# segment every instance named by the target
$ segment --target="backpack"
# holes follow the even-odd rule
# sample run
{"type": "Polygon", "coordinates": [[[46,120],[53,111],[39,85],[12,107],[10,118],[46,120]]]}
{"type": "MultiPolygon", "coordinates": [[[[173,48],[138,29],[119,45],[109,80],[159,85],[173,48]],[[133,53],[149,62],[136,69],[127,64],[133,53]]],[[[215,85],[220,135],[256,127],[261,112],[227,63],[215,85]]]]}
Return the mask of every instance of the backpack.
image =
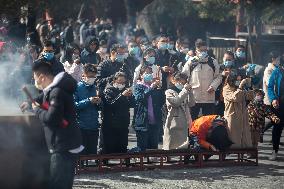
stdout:
{"type": "MultiPolygon", "coordinates": [[[[215,68],[216,70],[214,63],[213,62],[214,58],[212,57],[208,57],[208,60],[207,64],[212,68],[213,72],[214,74],[215,72],[215,68]]],[[[198,64],[191,64],[190,67],[190,74],[191,76],[192,72],[198,64]]]]}

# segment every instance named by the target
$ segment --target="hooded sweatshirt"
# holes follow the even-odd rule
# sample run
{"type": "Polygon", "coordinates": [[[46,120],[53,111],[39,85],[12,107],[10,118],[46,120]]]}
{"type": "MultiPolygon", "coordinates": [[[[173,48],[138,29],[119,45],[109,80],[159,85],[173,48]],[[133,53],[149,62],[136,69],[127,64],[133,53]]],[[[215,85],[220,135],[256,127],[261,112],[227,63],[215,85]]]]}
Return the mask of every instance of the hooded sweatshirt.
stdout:
{"type": "Polygon", "coordinates": [[[50,153],[59,152],[67,152],[80,147],[82,143],[81,133],[76,120],[76,114],[73,96],[77,86],[77,82],[68,74],[63,72],[61,72],[55,76],[52,83],[47,87],[43,91],[43,93],[37,101],[46,106],[46,108],[39,107],[35,109],[35,113],[44,126],[44,130],[46,142],[50,153]],[[67,123],[64,125],[62,124],[63,120],[67,123]]]}

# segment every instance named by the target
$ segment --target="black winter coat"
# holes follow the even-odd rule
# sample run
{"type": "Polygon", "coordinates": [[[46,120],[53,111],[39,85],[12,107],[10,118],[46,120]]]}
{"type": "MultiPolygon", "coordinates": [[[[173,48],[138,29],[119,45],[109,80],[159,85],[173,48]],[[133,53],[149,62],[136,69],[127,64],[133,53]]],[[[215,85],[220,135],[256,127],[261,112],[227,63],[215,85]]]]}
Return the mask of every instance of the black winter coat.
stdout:
{"type": "Polygon", "coordinates": [[[118,62],[117,61],[113,62],[111,60],[107,60],[103,62],[98,66],[97,81],[97,82],[100,92],[104,91],[105,87],[112,82],[114,77],[115,73],[120,72],[124,72],[127,76],[127,80],[130,81],[130,75],[131,75],[128,67],[127,64],[122,63],[118,62]]]}
{"type": "Polygon", "coordinates": [[[82,144],[82,140],[80,130],[77,124],[75,107],[73,97],[75,91],[77,86],[76,81],[69,74],[65,73],[59,73],[56,77],[57,82],[54,82],[48,90],[44,90],[42,94],[36,99],[41,105],[48,104],[48,108],[37,107],[35,111],[36,115],[43,124],[44,128],[45,136],[47,145],[50,152],[66,152],[72,149],[78,148],[82,144]],[[63,124],[63,120],[67,121],[63,124]]]}
{"type": "Polygon", "coordinates": [[[114,87],[113,86],[112,84],[108,84],[104,92],[105,100],[104,105],[103,116],[104,114],[103,123],[103,127],[111,128],[124,127],[128,127],[130,123],[130,116],[129,109],[134,106],[134,98],[133,96],[129,97],[126,97],[122,95],[122,93],[125,89],[120,90],[114,87]]]}

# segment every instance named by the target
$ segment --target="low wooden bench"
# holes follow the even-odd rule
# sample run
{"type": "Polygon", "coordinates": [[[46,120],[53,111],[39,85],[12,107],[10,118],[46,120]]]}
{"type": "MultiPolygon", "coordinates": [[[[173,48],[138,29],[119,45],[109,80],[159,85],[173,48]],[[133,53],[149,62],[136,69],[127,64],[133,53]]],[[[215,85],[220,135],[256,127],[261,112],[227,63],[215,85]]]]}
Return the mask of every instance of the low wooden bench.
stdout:
{"type": "Polygon", "coordinates": [[[257,149],[253,148],[247,148],[245,149],[231,149],[227,151],[223,152],[203,151],[193,151],[188,149],[170,150],[148,150],[144,152],[130,153],[113,154],[93,155],[81,155],[78,161],[76,168],[76,174],[95,172],[122,171],[138,170],[161,169],[173,169],[189,167],[198,167],[219,166],[242,165],[251,165],[258,166],[258,153],[257,149]],[[245,156],[254,155],[254,157],[250,159],[245,156]],[[211,157],[209,156],[214,156],[207,161],[205,157],[211,157]]]}

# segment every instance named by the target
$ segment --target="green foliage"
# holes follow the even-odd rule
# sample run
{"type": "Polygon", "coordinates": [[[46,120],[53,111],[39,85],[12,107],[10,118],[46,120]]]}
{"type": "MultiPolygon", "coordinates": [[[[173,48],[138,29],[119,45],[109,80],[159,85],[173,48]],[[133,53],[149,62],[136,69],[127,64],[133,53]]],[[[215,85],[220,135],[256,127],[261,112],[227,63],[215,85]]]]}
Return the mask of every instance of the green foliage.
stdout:
{"type": "Polygon", "coordinates": [[[199,4],[196,5],[196,8],[199,14],[200,18],[209,18],[215,21],[219,21],[222,22],[234,19],[233,16],[235,15],[235,11],[236,5],[231,3],[227,0],[207,0],[203,1],[199,4]]]}
{"type": "Polygon", "coordinates": [[[284,24],[284,1],[283,3],[279,3],[273,4],[264,8],[263,13],[261,19],[263,23],[268,24],[284,24]]]}

